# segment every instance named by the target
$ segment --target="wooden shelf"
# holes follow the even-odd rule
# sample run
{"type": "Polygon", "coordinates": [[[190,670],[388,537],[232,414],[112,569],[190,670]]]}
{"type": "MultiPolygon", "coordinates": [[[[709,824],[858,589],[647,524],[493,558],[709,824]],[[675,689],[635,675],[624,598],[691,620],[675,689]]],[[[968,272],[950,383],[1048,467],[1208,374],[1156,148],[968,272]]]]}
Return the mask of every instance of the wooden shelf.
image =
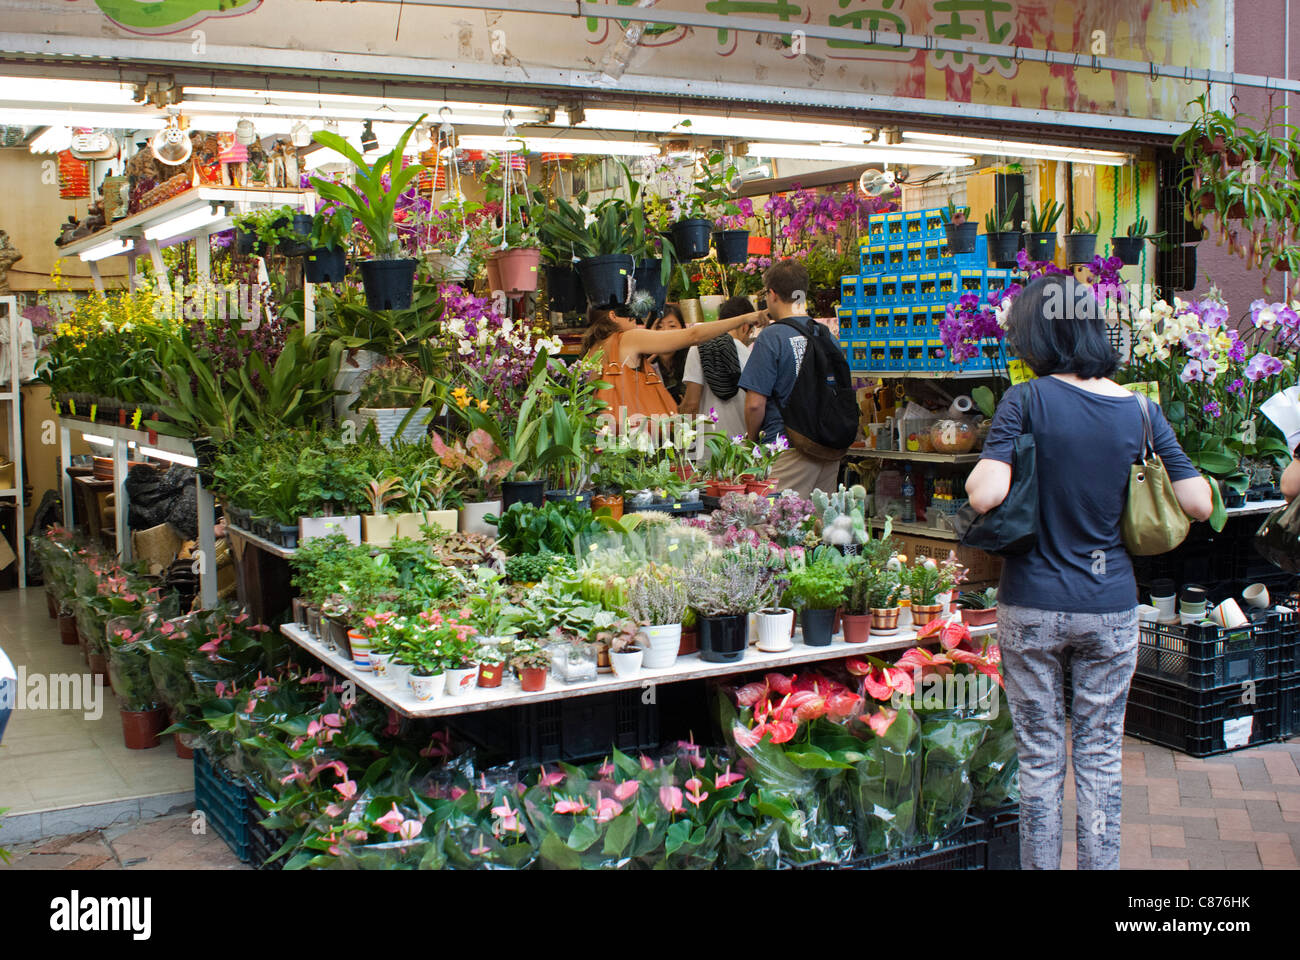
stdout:
{"type": "MultiPolygon", "coordinates": [[[[311,637],[298,624],[286,623],[279,628],[287,638],[400,714],[414,719],[449,716],[631,689],[646,689],[658,684],[760,671],[906,648],[915,645],[916,631],[901,628],[895,636],[873,636],[867,643],[845,643],[842,634],[837,634],[828,647],[804,646],[797,626],[792,649],[781,653],[766,653],[749,646],[742,661],[734,663],[706,663],[696,653],[679,657],[673,666],[658,670],[643,670],[630,679],[602,673],[596,680],[567,684],[548,676],[544,691],[524,693],[514,679],[507,677],[499,688],[473,688],[460,697],[446,696],[428,702],[417,701],[408,689],[399,690],[394,682],[377,678],[370,672],[357,670],[353,663],[311,637]]],[[[973,637],[995,632],[996,625],[970,628],[973,637]]]]}
{"type": "MultiPolygon", "coordinates": [[[[955,541],[959,539],[956,533],[950,530],[916,523],[905,523],[894,521],[891,528],[892,533],[905,535],[930,537],[955,541]]],[[[867,522],[875,528],[883,528],[886,521],[875,518],[869,518],[867,522]]]]}
{"type": "Polygon", "coordinates": [[[296,549],[283,547],[272,542],[247,530],[232,524],[227,520],[226,527],[227,533],[251,543],[270,554],[283,559],[288,559],[296,554],[296,549]]]}
{"type": "Polygon", "coordinates": [[[977,452],[962,454],[950,454],[869,449],[863,448],[850,448],[846,456],[852,458],[873,458],[903,460],[908,461],[959,464],[974,464],[981,458],[981,454],[977,452]]]}

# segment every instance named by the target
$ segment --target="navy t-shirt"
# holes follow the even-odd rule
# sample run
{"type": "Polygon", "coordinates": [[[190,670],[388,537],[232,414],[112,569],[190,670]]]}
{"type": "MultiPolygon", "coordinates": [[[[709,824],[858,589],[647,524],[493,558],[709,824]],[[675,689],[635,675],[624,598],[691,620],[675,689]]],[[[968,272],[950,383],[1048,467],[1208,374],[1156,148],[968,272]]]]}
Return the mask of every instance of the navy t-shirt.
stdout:
{"type": "MultiPolygon", "coordinates": [[[[1014,439],[1022,433],[1022,405],[1028,400],[1032,432],[1035,438],[1039,494],[1038,545],[1024,556],[1005,558],[998,601],[1018,606],[1077,613],[1107,613],[1130,609],[1138,602],[1131,560],[1123,544],[1120,529],[1131,465],[1139,459],[1144,425],[1136,396],[1114,397],[1094,393],[1050,375],[1009,389],[998,406],[981,457],[1010,464],[1014,439]]],[[[1200,475],[1181,449],[1158,404],[1149,403],[1155,448],[1174,482],[1200,475]]]]}
{"type": "MultiPolygon", "coordinates": [[[[768,398],[760,438],[765,442],[771,442],[785,430],[780,407],[787,403],[794,388],[808,344],[807,336],[788,324],[774,322],[761,331],[755,341],[739,382],[739,388],[768,398]]],[[[802,325],[818,322],[806,316],[794,316],[792,320],[802,325]]]]}

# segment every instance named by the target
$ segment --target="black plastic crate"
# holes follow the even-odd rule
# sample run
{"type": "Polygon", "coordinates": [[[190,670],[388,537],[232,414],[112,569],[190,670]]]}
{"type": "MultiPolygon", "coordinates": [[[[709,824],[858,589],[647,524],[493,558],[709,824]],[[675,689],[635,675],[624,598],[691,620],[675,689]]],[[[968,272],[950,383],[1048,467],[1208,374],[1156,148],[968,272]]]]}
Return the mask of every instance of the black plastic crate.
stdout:
{"type": "Polygon", "coordinates": [[[795,864],[783,862],[782,869],[817,870],[979,870],[986,869],[987,833],[985,820],[973,814],[968,814],[962,826],[941,840],[870,856],[860,856],[841,863],[828,863],[818,862],[795,864]]]}
{"type": "Polygon", "coordinates": [[[625,753],[654,749],[661,741],[658,707],[654,702],[644,703],[642,689],[631,689],[607,694],[548,701],[521,707],[515,719],[516,733],[516,758],[538,762],[579,761],[607,756],[612,745],[625,753]]]}
{"type": "Polygon", "coordinates": [[[205,814],[208,824],[242,862],[249,862],[251,854],[249,830],[250,822],[248,790],[239,779],[218,765],[214,765],[202,749],[194,749],[195,808],[205,814]]]}
{"type": "Polygon", "coordinates": [[[1294,674],[1282,678],[1279,682],[1279,730],[1278,735],[1282,740],[1300,736],[1300,674],[1294,674]]]}
{"type": "Polygon", "coordinates": [[[1018,802],[999,807],[979,814],[983,819],[985,825],[987,849],[986,854],[986,870],[1013,870],[1020,869],[1020,807],[1018,802]]]}
{"type": "Polygon", "coordinates": [[[1276,655],[1278,666],[1278,675],[1300,674],[1300,616],[1293,612],[1277,613],[1278,623],[1278,639],[1276,655]]]}
{"type": "Polygon", "coordinates": [[[1274,652],[1278,644],[1279,626],[1277,614],[1235,630],[1204,623],[1188,624],[1141,623],[1136,671],[1140,675],[1178,684],[1194,690],[1204,691],[1244,682],[1271,679],[1276,677],[1274,652]]]}
{"type": "Polygon", "coordinates": [[[1130,690],[1125,723],[1125,732],[1140,739],[1170,747],[1195,757],[1206,757],[1272,741],[1278,738],[1278,696],[1276,679],[1261,679],[1210,690],[1195,690],[1179,684],[1157,681],[1140,675],[1134,677],[1130,690]]]}

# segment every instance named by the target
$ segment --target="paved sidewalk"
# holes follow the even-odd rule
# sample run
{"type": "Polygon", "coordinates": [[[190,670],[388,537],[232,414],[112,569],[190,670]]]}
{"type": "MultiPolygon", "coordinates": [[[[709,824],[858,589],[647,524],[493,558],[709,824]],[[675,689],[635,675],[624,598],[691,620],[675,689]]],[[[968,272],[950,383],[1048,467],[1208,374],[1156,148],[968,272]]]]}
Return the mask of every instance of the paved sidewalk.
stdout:
{"type": "Polygon", "coordinates": [[[84,870],[232,870],[247,869],[212,830],[195,835],[189,814],[184,814],[43,840],[37,843],[20,845],[11,850],[13,862],[7,866],[0,861],[0,871],[29,869],[84,870]]]}

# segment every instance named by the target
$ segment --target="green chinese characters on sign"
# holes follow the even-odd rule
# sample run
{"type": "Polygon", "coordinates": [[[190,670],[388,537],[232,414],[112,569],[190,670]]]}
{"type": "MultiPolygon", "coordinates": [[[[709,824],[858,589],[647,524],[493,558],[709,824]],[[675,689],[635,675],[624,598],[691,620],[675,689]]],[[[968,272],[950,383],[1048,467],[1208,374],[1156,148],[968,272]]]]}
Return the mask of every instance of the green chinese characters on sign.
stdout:
{"type": "MultiPolygon", "coordinates": [[[[933,7],[935,15],[933,29],[934,34],[949,40],[982,43],[1004,44],[1011,37],[1014,17],[1013,4],[1008,0],[935,0],[933,7]]],[[[1015,75],[1015,65],[1009,58],[980,55],[976,61],[976,69],[981,73],[986,73],[996,64],[999,73],[1008,78],[1015,75]]],[[[935,51],[931,54],[933,67],[964,70],[966,55],[959,52],[935,51]]]]}
{"type": "Polygon", "coordinates": [[[137,0],[95,0],[96,7],[116,25],[133,32],[156,34],[164,34],[180,32],[213,17],[239,16],[253,11],[261,5],[262,0],[160,0],[150,3],[137,0]]]}
{"type": "MultiPolygon", "coordinates": [[[[743,16],[758,15],[774,17],[782,22],[802,22],[803,10],[801,6],[788,0],[710,0],[705,5],[706,11],[715,15],[726,16],[734,14],[743,16]]],[[[720,27],[716,33],[719,45],[726,45],[731,31],[720,27]]]]}
{"type": "MultiPolygon", "coordinates": [[[[902,35],[911,33],[910,24],[902,15],[903,0],[837,0],[839,8],[846,12],[828,15],[828,26],[879,32],[883,34],[902,35]]],[[[885,57],[870,57],[866,59],[892,59],[911,60],[915,54],[913,50],[902,48],[895,42],[891,44],[886,36],[884,42],[872,43],[870,39],[858,41],[839,39],[827,39],[827,47],[833,51],[841,50],[893,55],[885,57]]]]}

